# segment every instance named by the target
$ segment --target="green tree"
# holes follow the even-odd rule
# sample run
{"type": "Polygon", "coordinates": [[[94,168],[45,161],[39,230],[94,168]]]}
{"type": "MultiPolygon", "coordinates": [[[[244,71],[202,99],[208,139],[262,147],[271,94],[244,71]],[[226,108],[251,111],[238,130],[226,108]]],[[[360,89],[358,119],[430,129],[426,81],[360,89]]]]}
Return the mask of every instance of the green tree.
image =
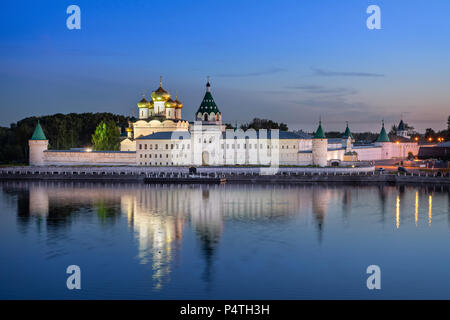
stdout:
{"type": "Polygon", "coordinates": [[[119,150],[120,144],[120,132],[116,124],[112,119],[108,121],[102,121],[97,127],[94,134],[92,136],[92,143],[94,147],[94,150],[100,151],[111,150],[111,151],[115,150],[119,150]]]}

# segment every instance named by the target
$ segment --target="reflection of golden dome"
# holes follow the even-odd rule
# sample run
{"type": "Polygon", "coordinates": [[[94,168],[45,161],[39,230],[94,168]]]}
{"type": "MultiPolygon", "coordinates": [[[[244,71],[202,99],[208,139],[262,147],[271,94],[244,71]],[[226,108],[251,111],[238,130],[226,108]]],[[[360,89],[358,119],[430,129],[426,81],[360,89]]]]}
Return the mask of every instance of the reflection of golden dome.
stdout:
{"type": "Polygon", "coordinates": [[[165,108],[175,108],[177,105],[177,103],[170,98],[165,102],[165,108]]]}
{"type": "Polygon", "coordinates": [[[152,92],[152,99],[155,101],[165,101],[169,100],[171,96],[170,95],[166,90],[162,88],[162,76],[160,80],[160,85],[158,89],[156,91],[152,92]]]}
{"type": "Polygon", "coordinates": [[[144,96],[137,104],[139,108],[147,108],[149,107],[149,103],[145,98],[144,96]]]}

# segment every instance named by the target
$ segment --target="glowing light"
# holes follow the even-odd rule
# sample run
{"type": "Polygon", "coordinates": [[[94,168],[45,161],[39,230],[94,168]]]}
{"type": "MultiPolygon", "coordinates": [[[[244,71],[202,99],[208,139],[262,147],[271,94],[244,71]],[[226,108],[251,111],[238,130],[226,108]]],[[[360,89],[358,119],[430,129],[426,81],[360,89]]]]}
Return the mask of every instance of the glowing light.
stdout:
{"type": "Polygon", "coordinates": [[[399,144],[401,142],[397,141],[396,140],[396,144],[399,144]]]}
{"type": "Polygon", "coordinates": [[[429,225],[431,225],[432,217],[432,195],[429,195],[429,205],[428,220],[429,225]]]}
{"type": "Polygon", "coordinates": [[[417,141],[420,139],[417,137],[416,136],[414,140],[417,141]]]}
{"type": "Polygon", "coordinates": [[[417,228],[418,222],[418,218],[419,202],[419,197],[418,192],[416,192],[415,203],[415,224],[417,228]]]}
{"type": "Polygon", "coordinates": [[[429,140],[427,141],[430,141],[431,143],[432,139],[431,137],[427,139],[429,140]]]}
{"type": "Polygon", "coordinates": [[[399,195],[397,195],[396,202],[396,228],[398,229],[400,225],[400,200],[399,195]]]}
{"type": "Polygon", "coordinates": [[[87,152],[91,152],[93,150],[90,148],[86,148],[85,152],[86,151],[87,152]]]}

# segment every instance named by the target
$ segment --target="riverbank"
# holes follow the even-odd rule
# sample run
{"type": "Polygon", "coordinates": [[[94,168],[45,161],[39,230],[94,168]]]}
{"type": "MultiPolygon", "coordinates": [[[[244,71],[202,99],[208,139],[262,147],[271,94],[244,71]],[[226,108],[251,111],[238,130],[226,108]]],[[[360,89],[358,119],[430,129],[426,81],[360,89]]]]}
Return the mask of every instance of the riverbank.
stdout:
{"type": "Polygon", "coordinates": [[[0,169],[0,180],[75,181],[106,182],[173,183],[177,184],[196,183],[221,183],[225,182],[239,184],[292,184],[329,182],[330,183],[359,183],[424,184],[450,184],[450,178],[436,173],[382,173],[374,171],[374,167],[346,168],[300,168],[296,167],[270,168],[259,168],[255,167],[245,168],[204,167],[198,168],[193,172],[187,167],[60,167],[12,167],[0,169]]]}

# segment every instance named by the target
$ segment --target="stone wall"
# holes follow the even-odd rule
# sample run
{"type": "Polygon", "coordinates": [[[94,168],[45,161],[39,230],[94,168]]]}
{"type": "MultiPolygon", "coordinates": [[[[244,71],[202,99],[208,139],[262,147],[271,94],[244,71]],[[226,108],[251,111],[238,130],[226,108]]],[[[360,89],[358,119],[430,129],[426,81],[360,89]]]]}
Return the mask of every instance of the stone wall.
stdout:
{"type": "Polygon", "coordinates": [[[136,152],[130,151],[125,152],[119,151],[72,151],[48,150],[44,152],[44,165],[136,165],[136,152]]]}

